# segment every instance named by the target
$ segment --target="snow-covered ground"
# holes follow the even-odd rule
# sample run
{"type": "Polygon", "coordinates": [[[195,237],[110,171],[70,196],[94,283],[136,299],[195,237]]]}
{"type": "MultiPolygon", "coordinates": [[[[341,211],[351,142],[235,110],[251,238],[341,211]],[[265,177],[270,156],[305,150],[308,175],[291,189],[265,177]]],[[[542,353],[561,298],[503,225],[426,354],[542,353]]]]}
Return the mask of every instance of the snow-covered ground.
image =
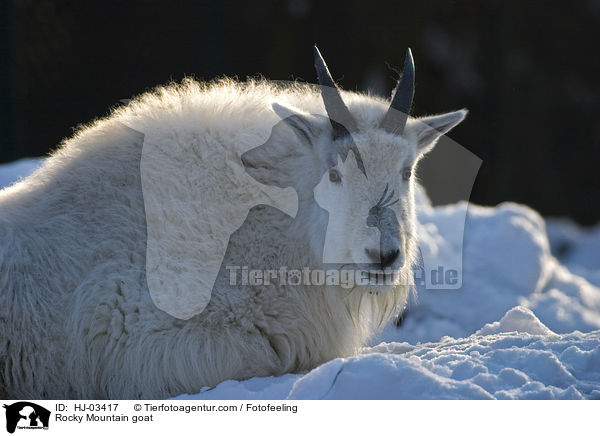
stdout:
{"type": "MultiPolygon", "coordinates": [[[[329,361],[305,374],[289,374],[279,377],[255,378],[244,381],[226,381],[212,389],[180,397],[186,399],[452,399],[516,398],[600,399],[600,228],[583,229],[566,220],[544,220],[534,211],[525,206],[507,203],[491,209],[465,203],[433,208],[423,196],[419,201],[419,233],[423,258],[445,264],[455,264],[463,250],[463,287],[458,290],[420,290],[409,303],[401,327],[387,326],[359,356],[329,361]],[[457,224],[463,219],[467,216],[463,241],[456,237],[457,224]]],[[[28,174],[39,164],[37,160],[24,160],[0,167],[0,187],[28,174]]]]}
{"type": "Polygon", "coordinates": [[[24,158],[8,164],[0,165],[0,189],[18,180],[27,176],[40,166],[42,160],[37,158],[24,158]]]}
{"type": "Polygon", "coordinates": [[[196,395],[178,397],[182,399],[399,399],[565,399],[600,398],[600,331],[588,333],[576,332],[560,335],[554,333],[541,323],[529,309],[520,306],[510,310],[500,321],[486,325],[479,332],[464,338],[444,338],[440,341],[414,345],[403,342],[384,342],[365,350],[365,354],[349,358],[335,359],[303,375],[290,374],[280,377],[256,378],[246,381],[225,381],[215,388],[196,395]]]}

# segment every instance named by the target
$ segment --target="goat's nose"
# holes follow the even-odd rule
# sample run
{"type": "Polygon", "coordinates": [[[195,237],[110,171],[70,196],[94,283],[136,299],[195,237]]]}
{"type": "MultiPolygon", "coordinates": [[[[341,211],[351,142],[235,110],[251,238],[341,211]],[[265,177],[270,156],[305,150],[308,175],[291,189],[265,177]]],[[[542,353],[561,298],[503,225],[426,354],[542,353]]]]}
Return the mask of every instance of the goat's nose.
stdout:
{"type": "Polygon", "coordinates": [[[377,263],[383,268],[387,267],[394,264],[400,254],[400,250],[398,249],[387,251],[382,253],[378,250],[366,249],[366,253],[373,263],[377,263]]]}
{"type": "Polygon", "coordinates": [[[399,248],[394,250],[382,253],[380,260],[380,264],[382,268],[385,268],[391,265],[393,265],[397,258],[399,257],[400,252],[399,248]]]}

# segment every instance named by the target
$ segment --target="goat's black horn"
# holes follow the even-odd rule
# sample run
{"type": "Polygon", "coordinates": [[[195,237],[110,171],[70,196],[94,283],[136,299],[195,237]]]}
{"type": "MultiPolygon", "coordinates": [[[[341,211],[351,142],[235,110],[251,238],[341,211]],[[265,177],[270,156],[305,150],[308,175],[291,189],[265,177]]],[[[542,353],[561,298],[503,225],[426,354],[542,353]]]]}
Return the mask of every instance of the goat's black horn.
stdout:
{"type": "Polygon", "coordinates": [[[336,139],[349,135],[349,133],[357,131],[356,123],[354,119],[343,101],[339,90],[335,84],[324,60],[316,45],[314,47],[315,65],[324,105],[330,120],[333,130],[333,138],[336,139]]]}
{"type": "Polygon", "coordinates": [[[390,133],[402,134],[411,108],[414,94],[414,83],[415,79],[414,62],[410,48],[408,48],[406,54],[404,66],[401,78],[398,83],[393,95],[392,101],[389,109],[379,126],[390,133]]]}

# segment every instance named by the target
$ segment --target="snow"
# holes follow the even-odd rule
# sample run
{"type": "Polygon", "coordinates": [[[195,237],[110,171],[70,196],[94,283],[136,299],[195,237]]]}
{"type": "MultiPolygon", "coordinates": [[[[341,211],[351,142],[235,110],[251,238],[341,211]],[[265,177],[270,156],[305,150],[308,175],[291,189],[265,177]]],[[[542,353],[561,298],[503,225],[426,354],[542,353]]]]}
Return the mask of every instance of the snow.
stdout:
{"type": "Polygon", "coordinates": [[[489,323],[475,333],[478,335],[493,335],[501,333],[517,332],[520,333],[528,333],[532,335],[551,336],[557,335],[553,332],[538,319],[531,310],[522,306],[517,306],[506,313],[500,321],[489,323]]]}
{"type": "MultiPolygon", "coordinates": [[[[228,380],[211,389],[178,397],[182,399],[245,399],[249,400],[312,399],[600,399],[600,226],[586,230],[565,219],[544,219],[528,207],[507,202],[492,208],[463,203],[431,208],[425,195],[419,194],[418,203],[420,245],[424,260],[442,265],[462,265],[462,287],[457,290],[432,290],[420,285],[415,297],[410,299],[400,328],[390,324],[357,356],[332,360],[304,374],[290,374],[239,381],[228,380]],[[461,229],[465,225],[463,242],[461,229]]],[[[27,159],[8,165],[0,165],[0,187],[28,174],[40,164],[40,160],[27,159]]]]}
{"type": "Polygon", "coordinates": [[[8,164],[0,165],[0,189],[28,176],[42,164],[42,160],[38,158],[24,158],[8,164]]]}
{"type": "Polygon", "coordinates": [[[365,354],[348,358],[339,358],[324,364],[305,374],[288,374],[281,377],[256,378],[245,381],[225,381],[215,388],[195,395],[183,395],[177,399],[240,399],[244,400],[313,399],[577,399],[600,397],[600,332],[556,335],[548,330],[526,308],[515,308],[498,324],[489,329],[502,332],[491,334],[478,334],[456,339],[447,337],[438,342],[413,345],[405,343],[383,343],[365,350],[365,354]],[[522,330],[538,331],[541,326],[548,334],[532,334],[522,330]],[[519,333],[502,331],[511,329],[516,320],[519,333]]]}

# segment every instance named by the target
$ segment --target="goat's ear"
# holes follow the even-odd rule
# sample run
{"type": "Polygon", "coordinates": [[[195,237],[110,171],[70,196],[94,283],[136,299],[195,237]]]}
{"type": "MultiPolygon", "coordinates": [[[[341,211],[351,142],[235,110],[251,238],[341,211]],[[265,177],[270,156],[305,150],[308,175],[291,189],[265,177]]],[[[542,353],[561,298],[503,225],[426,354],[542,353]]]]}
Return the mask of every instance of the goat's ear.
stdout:
{"type": "Polygon", "coordinates": [[[269,139],[263,144],[242,154],[241,159],[246,171],[254,178],[262,184],[277,186],[283,188],[295,185],[295,180],[299,174],[310,170],[310,160],[311,150],[318,135],[318,129],[311,116],[282,105],[276,103],[272,105],[274,111],[282,120],[273,126],[269,139]]]}
{"type": "Polygon", "coordinates": [[[425,117],[415,120],[410,128],[415,132],[417,143],[417,150],[419,154],[424,154],[431,151],[441,136],[447,133],[461,122],[462,122],[468,113],[467,109],[462,109],[457,111],[444,114],[425,117]]]}

